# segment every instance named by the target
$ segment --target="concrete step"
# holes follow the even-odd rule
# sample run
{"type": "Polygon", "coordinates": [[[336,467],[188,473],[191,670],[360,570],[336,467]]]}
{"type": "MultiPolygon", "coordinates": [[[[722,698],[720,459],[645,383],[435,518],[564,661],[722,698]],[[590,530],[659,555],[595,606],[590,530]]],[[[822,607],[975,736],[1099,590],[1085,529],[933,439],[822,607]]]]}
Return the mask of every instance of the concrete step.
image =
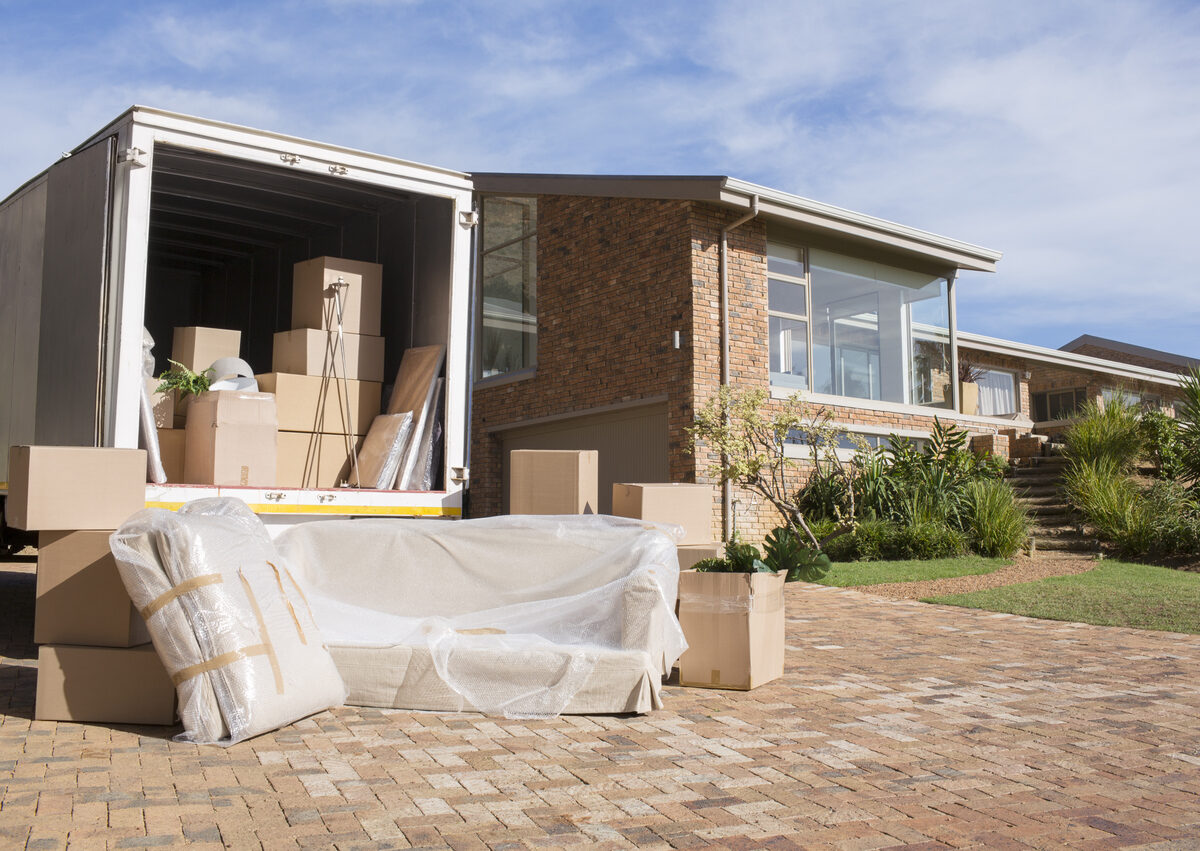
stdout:
{"type": "Polygon", "coordinates": [[[1057,480],[1050,482],[1031,482],[1011,483],[1014,491],[1019,499],[1033,499],[1051,496],[1061,496],[1062,490],[1057,480]]]}
{"type": "Polygon", "coordinates": [[[1030,534],[1040,538],[1070,539],[1091,538],[1081,531],[1081,527],[1071,524],[1034,524],[1030,534]]]}
{"type": "Polygon", "coordinates": [[[1033,534],[1035,551],[1071,552],[1077,553],[1096,552],[1099,548],[1098,544],[1094,539],[1086,538],[1047,538],[1033,534]]]}
{"type": "Polygon", "coordinates": [[[1053,519],[1059,522],[1050,525],[1062,525],[1071,514],[1071,508],[1065,504],[1057,503],[1059,504],[1039,505],[1026,506],[1028,512],[1035,520],[1039,521],[1053,519]]]}
{"type": "Polygon", "coordinates": [[[1060,506],[1067,507],[1069,504],[1060,493],[1054,491],[1043,495],[1039,495],[1033,496],[1025,494],[1018,495],[1017,502],[1027,508],[1060,506]]]}

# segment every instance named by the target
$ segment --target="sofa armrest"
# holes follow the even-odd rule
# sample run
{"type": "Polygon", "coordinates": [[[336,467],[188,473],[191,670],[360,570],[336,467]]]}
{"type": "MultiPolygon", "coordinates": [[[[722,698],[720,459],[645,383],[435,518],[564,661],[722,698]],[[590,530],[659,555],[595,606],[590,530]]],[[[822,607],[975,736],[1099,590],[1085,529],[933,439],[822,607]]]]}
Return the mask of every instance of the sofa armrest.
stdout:
{"type": "Polygon", "coordinates": [[[658,581],[652,572],[653,568],[644,568],[632,573],[624,585],[621,602],[622,649],[641,650],[648,654],[655,668],[664,675],[669,674],[674,663],[682,651],[682,634],[672,607],[666,600],[658,581]]]}

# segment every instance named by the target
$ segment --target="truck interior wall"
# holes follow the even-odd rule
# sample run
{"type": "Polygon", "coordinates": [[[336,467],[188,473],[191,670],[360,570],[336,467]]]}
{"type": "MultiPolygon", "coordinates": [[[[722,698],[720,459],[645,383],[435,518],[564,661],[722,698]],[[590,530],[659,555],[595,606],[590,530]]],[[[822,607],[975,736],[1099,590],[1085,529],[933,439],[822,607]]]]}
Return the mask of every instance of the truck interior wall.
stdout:
{"type": "MultiPolygon", "coordinates": [[[[291,329],[293,264],[324,255],[378,263],[382,266],[381,333],[385,338],[385,386],[393,380],[406,348],[448,342],[452,275],[452,202],[347,181],[230,161],[211,155],[166,148],[156,153],[152,182],[148,278],[144,319],[155,341],[156,374],[167,368],[174,327],[197,325],[241,329],[241,354],[257,373],[272,371],[273,334],[291,329]]],[[[384,405],[391,387],[384,386],[384,405]]]]}
{"type": "Polygon", "coordinates": [[[0,483],[8,479],[8,446],[33,443],[37,390],[38,329],[40,316],[47,182],[42,178],[0,204],[0,407],[0,483]]]}

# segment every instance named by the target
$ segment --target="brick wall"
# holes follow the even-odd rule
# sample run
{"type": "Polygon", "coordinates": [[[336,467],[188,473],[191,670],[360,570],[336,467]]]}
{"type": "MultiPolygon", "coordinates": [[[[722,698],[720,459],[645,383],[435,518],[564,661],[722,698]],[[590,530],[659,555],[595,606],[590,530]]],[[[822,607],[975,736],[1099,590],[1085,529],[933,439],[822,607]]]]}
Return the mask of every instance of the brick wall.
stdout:
{"type": "Polygon", "coordinates": [[[489,516],[500,512],[502,475],[499,437],[486,431],[488,427],[629,402],[664,394],[668,396],[668,424],[672,481],[692,481],[693,460],[682,453],[685,427],[692,423],[691,341],[686,332],[692,310],[689,205],[679,201],[542,196],[538,200],[537,297],[538,351],[536,372],[531,378],[476,388],[473,395],[470,515],[489,516]],[[681,349],[673,349],[671,337],[674,329],[684,330],[681,349]]]}
{"type": "Polygon", "coordinates": [[[1181,366],[1177,363],[1149,356],[1129,353],[1099,345],[1091,344],[1085,344],[1072,351],[1076,354],[1099,358],[1163,371],[1181,373],[1186,371],[1186,367],[1181,366]]]}

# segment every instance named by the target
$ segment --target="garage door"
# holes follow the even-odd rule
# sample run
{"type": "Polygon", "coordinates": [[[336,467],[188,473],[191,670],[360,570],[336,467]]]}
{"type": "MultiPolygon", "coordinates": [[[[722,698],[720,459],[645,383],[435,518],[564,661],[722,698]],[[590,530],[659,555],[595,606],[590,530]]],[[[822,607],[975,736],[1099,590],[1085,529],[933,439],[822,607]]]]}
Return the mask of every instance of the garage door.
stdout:
{"type": "Polygon", "coordinates": [[[612,484],[619,482],[669,482],[668,435],[666,405],[654,405],[569,418],[549,423],[506,431],[501,436],[503,452],[503,510],[508,512],[509,474],[509,452],[518,449],[586,449],[598,451],[600,513],[612,513],[612,484]]]}

